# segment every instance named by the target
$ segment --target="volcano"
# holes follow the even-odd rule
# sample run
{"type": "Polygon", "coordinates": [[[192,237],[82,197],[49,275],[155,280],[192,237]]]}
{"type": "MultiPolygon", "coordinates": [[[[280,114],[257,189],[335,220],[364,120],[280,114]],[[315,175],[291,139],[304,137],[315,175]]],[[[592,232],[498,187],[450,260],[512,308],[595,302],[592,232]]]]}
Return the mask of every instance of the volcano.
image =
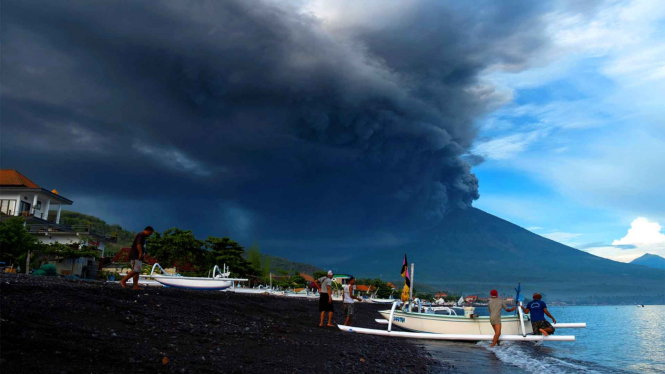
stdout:
{"type": "Polygon", "coordinates": [[[647,253],[642,256],[632,261],[631,260],[631,264],[641,265],[653,268],[665,270],[665,258],[653,254],[647,253]]]}
{"type": "Polygon", "coordinates": [[[526,296],[537,291],[552,299],[593,302],[631,302],[637,300],[665,301],[665,271],[601,258],[543,237],[514,224],[475,208],[453,210],[449,213],[439,225],[412,236],[402,244],[389,248],[376,249],[358,248],[352,252],[349,270],[359,274],[399,281],[399,270],[404,254],[408,254],[409,261],[415,263],[415,282],[438,289],[468,293],[489,294],[489,290],[494,289],[505,295],[515,294],[513,290],[520,282],[526,296]]]}

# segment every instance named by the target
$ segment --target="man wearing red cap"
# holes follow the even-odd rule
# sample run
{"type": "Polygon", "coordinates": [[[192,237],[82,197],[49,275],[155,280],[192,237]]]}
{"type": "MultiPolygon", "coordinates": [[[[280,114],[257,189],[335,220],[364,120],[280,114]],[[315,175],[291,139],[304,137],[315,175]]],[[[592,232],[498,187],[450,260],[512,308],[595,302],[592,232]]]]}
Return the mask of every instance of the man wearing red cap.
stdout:
{"type": "Polygon", "coordinates": [[[516,307],[508,308],[504,299],[498,299],[498,292],[495,290],[491,290],[490,293],[491,298],[489,302],[488,307],[490,314],[490,322],[495,332],[491,347],[493,347],[498,344],[498,341],[501,334],[501,309],[511,312],[515,310],[516,307]]]}

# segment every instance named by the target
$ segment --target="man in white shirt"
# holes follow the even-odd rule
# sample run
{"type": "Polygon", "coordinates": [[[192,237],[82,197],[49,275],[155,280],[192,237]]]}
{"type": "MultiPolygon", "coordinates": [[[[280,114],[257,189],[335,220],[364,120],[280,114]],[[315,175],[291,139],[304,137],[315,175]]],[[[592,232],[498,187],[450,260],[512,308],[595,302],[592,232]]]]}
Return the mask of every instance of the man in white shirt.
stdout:
{"type": "Polygon", "coordinates": [[[361,299],[353,296],[353,292],[355,289],[355,279],[352,275],[349,279],[348,284],[343,287],[343,304],[342,308],[346,316],[345,326],[350,326],[352,319],[354,315],[354,304],[355,300],[361,301],[361,299]]]}
{"type": "Polygon", "coordinates": [[[332,318],[334,310],[332,300],[332,280],[333,274],[332,270],[329,270],[326,276],[318,279],[315,282],[320,294],[319,304],[320,318],[320,322],[319,327],[324,327],[324,317],[326,312],[328,312],[328,327],[336,327],[332,322],[332,318]]]}

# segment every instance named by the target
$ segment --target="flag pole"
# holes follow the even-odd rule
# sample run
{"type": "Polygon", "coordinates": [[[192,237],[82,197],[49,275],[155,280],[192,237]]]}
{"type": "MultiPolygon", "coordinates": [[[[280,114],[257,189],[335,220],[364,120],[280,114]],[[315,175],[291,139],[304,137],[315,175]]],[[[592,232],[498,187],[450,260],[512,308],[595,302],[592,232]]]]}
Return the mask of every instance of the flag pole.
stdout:
{"type": "Polygon", "coordinates": [[[411,269],[410,280],[411,282],[409,292],[409,301],[413,300],[413,294],[414,276],[414,263],[411,264],[411,269]]]}

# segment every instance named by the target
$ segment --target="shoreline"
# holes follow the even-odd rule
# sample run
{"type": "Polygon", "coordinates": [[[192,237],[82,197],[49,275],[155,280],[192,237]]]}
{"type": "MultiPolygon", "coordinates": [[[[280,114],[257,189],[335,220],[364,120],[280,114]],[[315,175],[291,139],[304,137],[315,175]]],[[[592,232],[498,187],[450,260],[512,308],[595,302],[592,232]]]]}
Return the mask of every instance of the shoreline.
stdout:
{"type": "MultiPolygon", "coordinates": [[[[174,372],[181,373],[216,372],[333,373],[350,372],[367,373],[371,372],[406,373],[450,372],[452,366],[435,360],[420,342],[341,332],[336,328],[318,328],[318,300],[305,300],[272,296],[150,287],[135,291],[102,282],[8,274],[1,274],[1,365],[14,373],[34,371],[64,373],[87,372],[174,372]]],[[[357,316],[354,325],[371,328],[386,328],[374,321],[383,305],[360,303],[355,305],[357,316]]],[[[343,323],[341,303],[335,302],[334,323],[343,323]]]]}

